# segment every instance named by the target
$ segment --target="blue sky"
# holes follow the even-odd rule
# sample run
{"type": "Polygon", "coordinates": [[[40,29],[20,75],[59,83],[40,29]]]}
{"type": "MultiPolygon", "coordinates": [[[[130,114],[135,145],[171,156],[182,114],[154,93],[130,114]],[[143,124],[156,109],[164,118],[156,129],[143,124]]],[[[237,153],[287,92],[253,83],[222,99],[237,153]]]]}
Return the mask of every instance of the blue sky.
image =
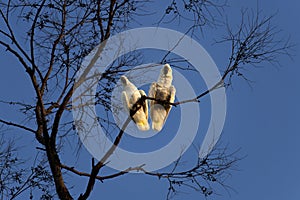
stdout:
{"type": "MultiPolygon", "coordinates": [[[[217,188],[218,194],[208,198],[219,200],[223,199],[234,200],[250,200],[254,199],[265,200],[280,200],[284,199],[295,200],[300,199],[300,159],[299,155],[300,149],[300,92],[299,88],[300,60],[300,27],[297,22],[300,17],[300,2],[296,0],[286,2],[278,0],[259,1],[259,6],[266,15],[277,12],[273,23],[282,30],[283,35],[290,35],[292,42],[297,44],[292,53],[296,56],[291,60],[285,57],[280,58],[281,68],[265,63],[262,68],[252,68],[246,71],[246,76],[253,81],[250,86],[242,79],[234,78],[233,87],[227,89],[227,116],[220,143],[228,144],[231,150],[241,148],[239,154],[246,157],[238,162],[237,171],[231,171],[232,176],[225,182],[235,190],[229,190],[230,194],[221,188],[217,188]]],[[[140,174],[131,174],[96,184],[90,199],[134,199],[157,200],[164,199],[167,193],[168,183],[157,179],[140,174]]],[[[0,83],[1,99],[8,100],[17,100],[32,101],[33,91],[26,76],[16,60],[0,48],[0,64],[1,68],[0,83]]],[[[213,58],[218,67],[224,66],[228,58],[223,52],[228,52],[227,46],[217,45],[212,45],[212,38],[226,34],[222,29],[204,31],[204,37],[199,37],[199,41],[213,58]]],[[[234,24],[238,22],[240,15],[240,8],[256,8],[257,1],[228,1],[231,7],[227,8],[229,21],[234,24]]],[[[20,119],[13,110],[0,104],[0,117],[16,120],[20,119]]],[[[199,193],[187,190],[173,199],[181,199],[192,200],[205,198],[199,193]]],[[[83,150],[82,155],[78,161],[81,168],[89,170],[90,162],[87,158],[88,153],[83,150]]],[[[85,186],[86,178],[79,178],[72,184],[76,187],[71,191],[78,194],[85,186]]],[[[17,142],[26,141],[29,145],[35,138],[25,137],[21,134],[29,134],[22,132],[9,131],[17,136],[17,142]]],[[[32,147],[25,147],[25,157],[35,156],[32,147]]],[[[62,157],[66,157],[74,152],[66,152],[62,157]]],[[[75,181],[67,176],[67,182],[75,181]]],[[[178,30],[178,26],[173,28],[178,30]]]]}

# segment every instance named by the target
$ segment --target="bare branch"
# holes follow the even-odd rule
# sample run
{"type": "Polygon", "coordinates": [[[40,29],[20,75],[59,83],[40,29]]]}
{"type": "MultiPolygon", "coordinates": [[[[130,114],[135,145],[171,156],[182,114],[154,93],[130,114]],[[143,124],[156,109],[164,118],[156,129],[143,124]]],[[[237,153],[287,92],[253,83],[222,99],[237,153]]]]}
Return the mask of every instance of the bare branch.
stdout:
{"type": "MultiPolygon", "coordinates": [[[[108,158],[112,155],[116,148],[119,144],[123,135],[124,131],[128,125],[132,118],[128,117],[121,129],[113,144],[107,152],[103,157],[95,166],[93,165],[90,178],[87,185],[85,193],[80,195],[78,199],[78,200],[82,200],[87,199],[91,192],[95,183],[96,177],[99,172],[99,171],[105,164],[108,158]]],[[[135,113],[137,111],[136,109],[135,113]]]]}
{"type": "Polygon", "coordinates": [[[23,129],[24,130],[31,132],[35,134],[36,134],[36,131],[23,125],[18,124],[11,122],[0,119],[0,123],[7,124],[5,125],[12,126],[23,129]]]}
{"type": "Polygon", "coordinates": [[[227,7],[227,1],[225,0],[217,3],[212,1],[206,0],[195,0],[185,1],[171,0],[166,9],[158,23],[158,25],[164,23],[171,23],[175,21],[179,23],[187,23],[194,29],[200,27],[201,32],[204,26],[216,26],[220,24],[219,17],[221,17],[225,7],[227,7]]]}
{"type": "Polygon", "coordinates": [[[278,38],[280,32],[272,23],[275,15],[273,15],[266,17],[261,14],[262,11],[258,10],[254,11],[242,10],[241,17],[241,22],[237,31],[235,33],[231,28],[227,21],[228,36],[223,39],[217,43],[229,42],[231,45],[231,57],[230,55],[228,66],[227,66],[222,78],[225,82],[225,78],[229,77],[226,86],[231,84],[232,77],[235,75],[240,76],[244,76],[242,72],[243,66],[253,66],[264,63],[268,62],[273,65],[278,64],[280,65],[278,59],[280,55],[284,55],[291,56],[290,51],[294,45],[290,43],[289,38],[278,38]]]}
{"type": "MultiPolygon", "coordinates": [[[[111,179],[114,178],[127,174],[128,172],[135,171],[142,171],[142,169],[143,165],[136,167],[130,167],[125,170],[119,172],[114,174],[102,176],[98,176],[98,175],[94,178],[102,182],[107,179],[111,179]]],[[[80,176],[91,177],[91,174],[84,172],[79,171],[74,168],[76,167],[70,167],[66,165],[61,164],[61,166],[62,168],[75,174],[80,176]]]]}
{"type": "Polygon", "coordinates": [[[229,174],[229,169],[233,170],[235,165],[241,158],[236,157],[238,150],[228,154],[226,153],[227,149],[226,147],[224,148],[214,148],[212,152],[204,158],[198,160],[194,167],[187,170],[177,171],[179,160],[175,161],[173,170],[170,172],[166,172],[162,173],[158,172],[148,172],[140,168],[144,173],[148,175],[157,177],[159,179],[164,179],[168,181],[169,185],[167,199],[170,199],[173,194],[176,194],[177,188],[181,187],[185,187],[190,188],[196,191],[201,192],[206,196],[213,194],[212,188],[209,184],[205,185],[205,182],[211,183],[215,183],[219,184],[224,187],[226,187],[223,182],[229,174]]]}

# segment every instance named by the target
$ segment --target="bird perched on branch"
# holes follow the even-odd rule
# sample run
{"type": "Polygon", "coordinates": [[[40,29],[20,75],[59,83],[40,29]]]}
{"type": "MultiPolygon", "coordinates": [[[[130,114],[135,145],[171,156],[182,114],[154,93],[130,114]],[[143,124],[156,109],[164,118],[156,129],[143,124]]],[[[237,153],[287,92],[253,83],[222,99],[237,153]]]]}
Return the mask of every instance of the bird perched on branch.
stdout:
{"type": "Polygon", "coordinates": [[[157,100],[151,100],[150,103],[150,114],[152,122],[152,129],[158,131],[162,129],[165,122],[171,109],[172,105],[168,104],[170,103],[174,103],[176,90],[172,83],[173,76],[172,75],[172,70],[169,64],[165,64],[161,70],[159,77],[157,81],[158,82],[153,82],[150,87],[149,93],[149,97],[155,98],[157,100]]]}
{"type": "Polygon", "coordinates": [[[138,90],[135,85],[130,82],[126,76],[121,76],[121,82],[123,86],[122,97],[122,101],[124,106],[134,122],[137,126],[139,130],[144,131],[145,131],[149,130],[148,117],[148,105],[145,99],[145,101],[138,102],[142,96],[146,96],[146,93],[142,90],[138,90]],[[137,104],[140,103],[139,105],[137,104]]]}

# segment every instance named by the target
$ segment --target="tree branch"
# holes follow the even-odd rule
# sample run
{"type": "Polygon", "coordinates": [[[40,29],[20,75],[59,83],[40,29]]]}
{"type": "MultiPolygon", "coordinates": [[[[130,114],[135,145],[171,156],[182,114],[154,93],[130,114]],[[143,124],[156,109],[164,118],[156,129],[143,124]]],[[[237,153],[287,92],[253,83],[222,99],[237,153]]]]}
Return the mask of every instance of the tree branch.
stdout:
{"type": "Polygon", "coordinates": [[[23,125],[18,124],[11,122],[0,119],[0,122],[9,126],[13,126],[19,128],[20,128],[33,133],[36,134],[36,131],[23,125]]]}
{"type": "Polygon", "coordinates": [[[113,144],[107,152],[103,157],[95,166],[93,164],[89,181],[84,194],[81,194],[78,199],[79,200],[83,200],[87,199],[91,192],[95,183],[96,177],[99,172],[99,171],[105,164],[107,160],[113,153],[116,148],[119,144],[123,135],[124,131],[128,125],[130,123],[131,119],[129,116],[123,125],[120,131],[113,144]]]}
{"type": "MultiPolygon", "coordinates": [[[[124,175],[131,171],[142,171],[143,169],[142,170],[143,165],[136,167],[130,167],[125,170],[119,172],[114,174],[103,176],[95,176],[95,180],[96,179],[100,181],[103,182],[103,180],[115,178],[119,176],[124,175]]],[[[80,176],[91,177],[91,174],[84,172],[79,171],[74,168],[75,167],[70,167],[66,165],[61,164],[61,168],[62,168],[75,174],[80,176]]]]}

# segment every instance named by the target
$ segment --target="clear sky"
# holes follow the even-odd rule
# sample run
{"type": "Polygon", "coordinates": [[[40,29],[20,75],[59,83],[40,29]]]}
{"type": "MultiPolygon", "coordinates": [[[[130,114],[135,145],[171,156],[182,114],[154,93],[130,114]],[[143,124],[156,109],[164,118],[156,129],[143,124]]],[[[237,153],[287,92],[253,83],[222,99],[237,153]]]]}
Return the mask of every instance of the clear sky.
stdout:
{"type": "MultiPolygon", "coordinates": [[[[297,44],[292,53],[296,56],[291,60],[285,57],[280,58],[282,67],[276,67],[266,63],[260,68],[252,68],[245,72],[247,77],[252,80],[251,87],[242,79],[235,79],[232,87],[227,89],[227,115],[220,143],[228,144],[231,151],[240,148],[239,156],[246,156],[238,164],[235,171],[231,171],[232,176],[225,183],[234,189],[229,189],[229,194],[221,188],[217,188],[218,194],[208,198],[219,200],[251,200],[255,199],[264,200],[296,200],[300,199],[300,158],[299,154],[300,150],[300,86],[299,81],[300,67],[300,27],[298,21],[300,17],[300,2],[296,0],[284,1],[278,0],[259,1],[259,6],[266,15],[277,12],[273,22],[282,30],[282,34],[286,36],[291,35],[291,41],[297,44]]],[[[167,192],[168,182],[140,174],[129,174],[121,177],[96,184],[90,199],[133,199],[156,200],[165,199],[167,192]]],[[[0,49],[0,83],[1,99],[8,100],[17,100],[32,101],[33,91],[26,76],[16,60],[2,49],[0,49]]],[[[199,41],[221,69],[228,58],[224,54],[227,50],[224,46],[212,45],[214,35],[221,36],[226,33],[221,29],[204,31],[204,37],[199,37],[199,41]]],[[[226,9],[229,21],[234,24],[239,21],[240,13],[240,8],[256,8],[257,1],[239,0],[241,1],[228,1],[230,7],[226,9]]],[[[188,190],[174,197],[174,199],[183,199],[188,200],[205,199],[202,194],[188,190]]],[[[0,117],[17,120],[17,113],[0,104],[0,117]]],[[[90,161],[85,157],[88,153],[83,150],[82,155],[78,161],[82,169],[90,170],[90,161]]],[[[86,178],[79,178],[74,184],[73,193],[80,193],[85,186],[86,178]]],[[[23,136],[18,135],[17,142],[23,142],[23,136]]],[[[27,144],[32,142],[34,138],[26,137],[27,144]]],[[[26,156],[30,156],[31,152],[29,146],[26,151],[26,156]]],[[[74,152],[66,152],[64,157],[74,152]]],[[[73,180],[67,176],[67,181],[71,182],[73,180]]],[[[144,26],[151,26],[146,21],[144,26]]],[[[205,114],[200,116],[205,119],[205,114]]],[[[8,133],[16,133],[12,131],[8,133]]],[[[177,27],[172,27],[177,30],[177,27]]]]}

